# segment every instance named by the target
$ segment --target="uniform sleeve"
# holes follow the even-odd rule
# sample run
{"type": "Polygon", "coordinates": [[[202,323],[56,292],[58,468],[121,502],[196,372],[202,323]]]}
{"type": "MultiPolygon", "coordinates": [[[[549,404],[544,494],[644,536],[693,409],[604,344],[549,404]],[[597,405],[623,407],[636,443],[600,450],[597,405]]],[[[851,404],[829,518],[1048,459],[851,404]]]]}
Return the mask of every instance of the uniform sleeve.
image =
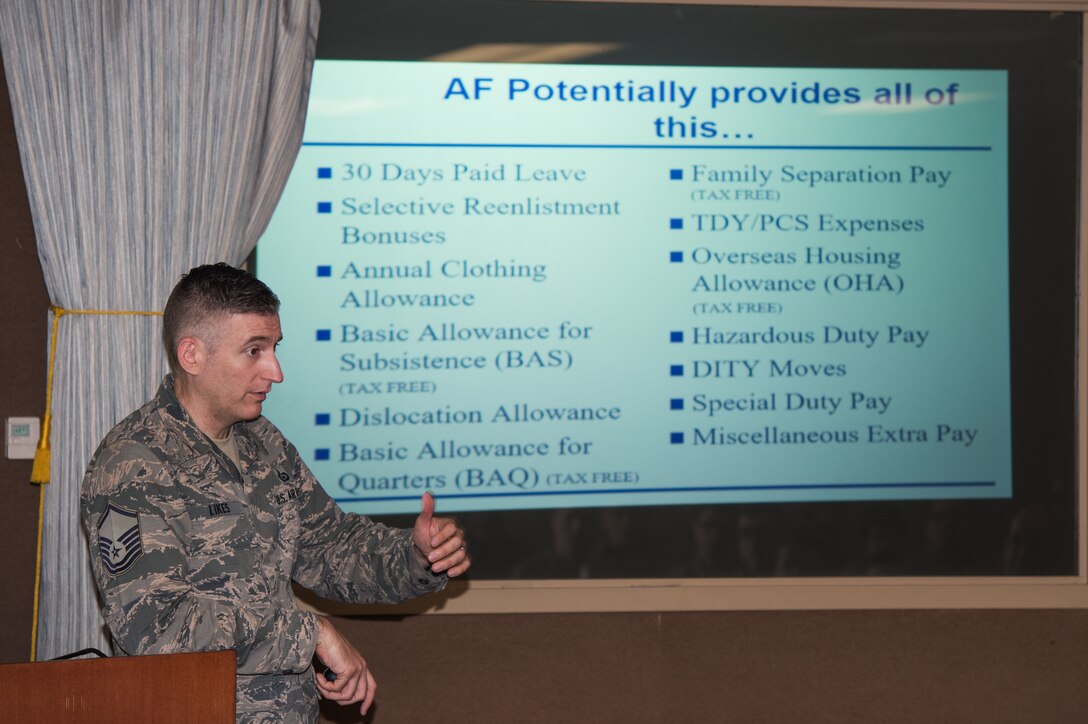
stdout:
{"type": "Polygon", "coordinates": [[[412,542],[412,530],[393,528],[373,521],[366,516],[344,512],[325,492],[294,449],[295,471],[301,483],[300,512],[302,530],[293,579],[322,597],[353,603],[395,603],[444,588],[448,580],[446,573],[434,574],[412,542]]]}
{"type": "Polygon", "coordinates": [[[293,597],[281,601],[271,595],[257,564],[258,553],[245,515],[221,515],[203,522],[203,529],[196,531],[167,466],[148,449],[132,442],[100,450],[90,464],[81,488],[81,516],[89,537],[92,566],[104,603],[104,616],[116,643],[126,654],[150,654],[235,649],[240,674],[269,674],[305,671],[309,665],[317,642],[316,615],[296,609],[293,597]]]}

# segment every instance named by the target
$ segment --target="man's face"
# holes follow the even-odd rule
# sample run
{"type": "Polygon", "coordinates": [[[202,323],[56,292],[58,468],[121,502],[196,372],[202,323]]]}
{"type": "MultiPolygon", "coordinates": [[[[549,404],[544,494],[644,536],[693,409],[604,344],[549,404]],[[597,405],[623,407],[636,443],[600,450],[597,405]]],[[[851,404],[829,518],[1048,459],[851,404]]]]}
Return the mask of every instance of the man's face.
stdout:
{"type": "Polygon", "coordinates": [[[213,332],[215,338],[208,350],[203,368],[193,380],[192,392],[209,423],[223,430],[238,421],[254,419],[261,414],[263,403],[273,384],[283,381],[283,375],[275,354],[276,347],[282,338],[278,315],[233,314],[226,317],[213,332]]]}

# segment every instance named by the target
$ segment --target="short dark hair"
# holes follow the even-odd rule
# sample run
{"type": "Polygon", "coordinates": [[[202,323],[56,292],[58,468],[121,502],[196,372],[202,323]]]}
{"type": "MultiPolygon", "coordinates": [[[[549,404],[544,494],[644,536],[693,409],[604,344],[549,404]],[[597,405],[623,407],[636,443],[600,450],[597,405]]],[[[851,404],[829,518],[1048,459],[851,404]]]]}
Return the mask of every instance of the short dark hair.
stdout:
{"type": "Polygon", "coordinates": [[[163,319],[163,341],[171,371],[178,373],[177,345],[184,336],[202,336],[210,345],[215,340],[207,339],[216,323],[228,314],[278,315],[280,301],[268,286],[248,272],[221,262],[196,267],[183,275],[172,291],[165,307],[163,319]]]}

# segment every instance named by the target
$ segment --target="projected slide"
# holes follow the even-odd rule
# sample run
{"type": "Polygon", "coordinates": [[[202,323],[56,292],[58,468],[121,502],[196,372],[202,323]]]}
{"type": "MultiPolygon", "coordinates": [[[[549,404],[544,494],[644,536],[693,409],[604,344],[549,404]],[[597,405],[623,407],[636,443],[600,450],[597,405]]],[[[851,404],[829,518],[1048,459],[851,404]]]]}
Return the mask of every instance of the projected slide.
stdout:
{"type": "Polygon", "coordinates": [[[347,509],[373,513],[414,512],[422,491],[434,491],[444,511],[555,507],[789,501],[1007,497],[1011,494],[1006,75],[1005,71],[654,67],[317,61],[303,146],[276,215],[258,246],[257,273],[281,296],[285,340],[279,352],[287,380],[271,393],[264,412],[294,441],[329,493],[347,509]]]}

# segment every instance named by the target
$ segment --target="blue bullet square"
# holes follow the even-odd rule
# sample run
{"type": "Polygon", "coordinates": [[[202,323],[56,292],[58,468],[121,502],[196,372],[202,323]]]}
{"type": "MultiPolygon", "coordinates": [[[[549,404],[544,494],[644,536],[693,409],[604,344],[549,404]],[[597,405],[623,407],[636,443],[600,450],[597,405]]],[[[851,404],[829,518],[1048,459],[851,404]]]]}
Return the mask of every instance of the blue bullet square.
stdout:
{"type": "Polygon", "coordinates": [[[683,229],[683,219],[679,218],[671,218],[669,221],[669,228],[673,230],[678,230],[683,229]]]}
{"type": "Polygon", "coordinates": [[[314,459],[320,461],[330,460],[330,450],[326,448],[315,449],[314,459]]]}
{"type": "Polygon", "coordinates": [[[316,331],[316,341],[331,341],[331,330],[325,329],[320,329],[316,331]]]}
{"type": "Polygon", "coordinates": [[[316,273],[317,277],[331,277],[332,273],[332,267],[329,265],[321,265],[316,267],[316,273]]]}
{"type": "Polygon", "coordinates": [[[328,179],[332,178],[332,167],[319,167],[317,170],[317,179],[328,179]]]}
{"type": "Polygon", "coordinates": [[[328,214],[332,212],[332,202],[318,202],[317,207],[317,213],[322,214],[328,214]]]}
{"type": "Polygon", "coordinates": [[[677,377],[682,377],[684,373],[683,369],[683,365],[670,365],[670,376],[677,377]]]}
{"type": "Polygon", "coordinates": [[[680,432],[674,432],[670,434],[670,443],[675,445],[676,444],[684,444],[684,433],[680,432]]]}
{"type": "Polygon", "coordinates": [[[670,180],[683,180],[683,173],[682,169],[670,169],[670,180]]]}
{"type": "Polygon", "coordinates": [[[670,401],[670,410],[684,410],[684,400],[681,398],[672,398],[670,401]]]}
{"type": "Polygon", "coordinates": [[[683,260],[683,252],[679,251],[672,251],[669,255],[669,259],[671,263],[681,263],[683,260]]]}
{"type": "Polygon", "coordinates": [[[671,331],[669,339],[671,343],[682,343],[684,340],[684,335],[682,331],[671,331]]]}
{"type": "Polygon", "coordinates": [[[327,413],[316,413],[315,416],[315,424],[320,426],[329,425],[331,421],[331,416],[327,413]]]}

